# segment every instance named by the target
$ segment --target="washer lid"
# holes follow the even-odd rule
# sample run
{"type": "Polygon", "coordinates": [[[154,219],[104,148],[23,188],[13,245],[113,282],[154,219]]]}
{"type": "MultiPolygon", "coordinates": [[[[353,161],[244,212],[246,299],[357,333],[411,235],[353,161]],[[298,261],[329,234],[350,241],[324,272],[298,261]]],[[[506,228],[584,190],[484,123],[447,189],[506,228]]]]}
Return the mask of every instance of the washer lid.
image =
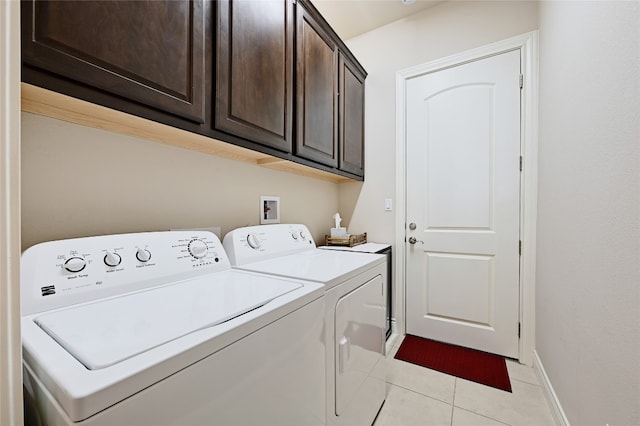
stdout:
{"type": "Polygon", "coordinates": [[[39,316],[33,320],[49,335],[88,369],[95,370],[107,367],[197,330],[212,326],[234,318],[265,304],[275,298],[301,287],[302,284],[286,281],[273,281],[268,284],[244,278],[219,281],[209,277],[185,282],[66,309],[39,316]]]}

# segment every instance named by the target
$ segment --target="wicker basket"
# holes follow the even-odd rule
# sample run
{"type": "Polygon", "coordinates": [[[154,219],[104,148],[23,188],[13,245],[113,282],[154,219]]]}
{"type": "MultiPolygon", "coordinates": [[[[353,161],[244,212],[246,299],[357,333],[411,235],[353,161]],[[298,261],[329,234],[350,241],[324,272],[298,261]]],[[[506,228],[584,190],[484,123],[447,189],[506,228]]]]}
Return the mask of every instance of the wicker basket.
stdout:
{"type": "Polygon", "coordinates": [[[347,238],[333,238],[325,234],[325,245],[330,246],[345,246],[352,247],[358,245],[363,244],[367,242],[367,235],[367,233],[359,234],[351,235],[347,238]]]}

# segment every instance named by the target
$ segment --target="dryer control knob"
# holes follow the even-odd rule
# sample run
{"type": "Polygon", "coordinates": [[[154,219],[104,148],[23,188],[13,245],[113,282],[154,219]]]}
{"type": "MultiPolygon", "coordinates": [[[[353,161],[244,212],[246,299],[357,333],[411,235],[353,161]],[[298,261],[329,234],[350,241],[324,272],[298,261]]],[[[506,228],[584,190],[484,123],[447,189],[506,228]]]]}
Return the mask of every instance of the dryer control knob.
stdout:
{"type": "Polygon", "coordinates": [[[249,246],[253,249],[257,249],[260,248],[261,244],[260,238],[255,234],[252,233],[247,235],[247,242],[249,246]]]}
{"type": "Polygon", "coordinates": [[[147,250],[146,249],[138,248],[137,252],[136,253],[136,258],[141,262],[145,263],[149,261],[151,257],[151,253],[147,250]]]}
{"type": "Polygon", "coordinates": [[[76,273],[81,271],[87,266],[87,262],[84,258],[80,257],[71,257],[65,261],[63,266],[65,270],[72,273],[76,273]]]}
{"type": "Polygon", "coordinates": [[[106,255],[104,257],[104,264],[110,267],[114,267],[118,266],[121,262],[121,260],[122,260],[120,255],[116,253],[111,251],[107,251],[106,255]]]}
{"type": "Polygon", "coordinates": [[[300,231],[299,234],[302,240],[306,240],[306,236],[303,231],[300,231]]]}
{"type": "Polygon", "coordinates": [[[204,241],[199,239],[194,239],[189,242],[188,249],[190,254],[195,258],[199,259],[205,257],[208,252],[208,247],[204,241]]]}

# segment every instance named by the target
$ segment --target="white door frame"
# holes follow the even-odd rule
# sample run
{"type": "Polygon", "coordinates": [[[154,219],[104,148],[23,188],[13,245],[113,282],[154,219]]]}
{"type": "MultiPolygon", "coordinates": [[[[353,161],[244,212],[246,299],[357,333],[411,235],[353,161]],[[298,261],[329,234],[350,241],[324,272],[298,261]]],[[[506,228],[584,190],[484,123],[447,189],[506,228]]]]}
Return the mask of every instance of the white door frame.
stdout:
{"type": "Polygon", "coordinates": [[[20,202],[20,18],[20,2],[8,1],[0,1],[0,19],[2,31],[0,37],[0,93],[4,94],[0,102],[0,269],[0,425],[19,425],[23,423],[21,339],[20,330],[20,202]]]}
{"type": "Polygon", "coordinates": [[[519,362],[531,366],[533,363],[533,352],[535,344],[535,285],[537,196],[538,136],[538,32],[534,31],[400,71],[396,72],[396,190],[397,206],[395,218],[396,251],[395,258],[395,279],[396,285],[395,294],[398,332],[404,335],[406,327],[405,296],[406,292],[405,267],[406,173],[406,85],[407,79],[520,48],[522,73],[524,78],[521,100],[521,150],[523,157],[523,167],[521,183],[521,205],[520,224],[522,244],[522,255],[520,259],[520,311],[521,337],[519,343],[519,362]]]}

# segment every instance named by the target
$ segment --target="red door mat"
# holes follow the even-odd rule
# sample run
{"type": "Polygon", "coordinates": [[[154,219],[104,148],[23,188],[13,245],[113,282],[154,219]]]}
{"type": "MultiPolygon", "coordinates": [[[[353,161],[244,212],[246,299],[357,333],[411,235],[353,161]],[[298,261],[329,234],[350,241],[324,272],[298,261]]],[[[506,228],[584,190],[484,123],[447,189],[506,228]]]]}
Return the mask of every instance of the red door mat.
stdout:
{"type": "Polygon", "coordinates": [[[394,358],[401,360],[452,375],[509,392],[512,392],[511,386],[505,361],[503,357],[471,349],[435,341],[407,334],[394,358]]]}

